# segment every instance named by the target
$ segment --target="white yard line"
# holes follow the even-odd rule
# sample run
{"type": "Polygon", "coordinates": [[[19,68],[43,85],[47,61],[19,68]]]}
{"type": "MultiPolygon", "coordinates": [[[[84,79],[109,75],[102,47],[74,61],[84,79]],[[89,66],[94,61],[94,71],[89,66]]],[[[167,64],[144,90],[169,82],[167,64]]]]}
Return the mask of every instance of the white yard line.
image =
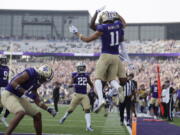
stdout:
{"type": "Polygon", "coordinates": [[[124,131],[126,130],[122,130],[123,128],[120,124],[120,119],[117,113],[109,113],[109,114],[105,122],[104,128],[103,129],[102,134],[109,135],[120,135],[128,133],[124,131]]]}

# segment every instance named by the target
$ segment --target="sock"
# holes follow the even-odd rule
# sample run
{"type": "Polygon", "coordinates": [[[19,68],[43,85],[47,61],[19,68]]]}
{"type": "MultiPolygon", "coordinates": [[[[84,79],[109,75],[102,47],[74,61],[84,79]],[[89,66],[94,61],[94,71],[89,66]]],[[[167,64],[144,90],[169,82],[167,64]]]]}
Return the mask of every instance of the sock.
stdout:
{"type": "Polygon", "coordinates": [[[117,90],[121,87],[118,82],[119,81],[113,80],[110,82],[110,85],[116,89],[117,90]]]}
{"type": "Polygon", "coordinates": [[[4,118],[8,118],[6,117],[8,116],[10,112],[6,109],[4,116],[4,118]]]}
{"type": "Polygon", "coordinates": [[[100,103],[103,99],[102,87],[102,83],[101,80],[96,80],[95,83],[95,89],[96,89],[99,100],[100,103]]]}
{"type": "Polygon", "coordinates": [[[91,117],[90,113],[85,113],[86,126],[88,129],[91,125],[91,117]]]}
{"type": "Polygon", "coordinates": [[[66,112],[63,117],[64,118],[66,118],[72,113],[66,112]]]}

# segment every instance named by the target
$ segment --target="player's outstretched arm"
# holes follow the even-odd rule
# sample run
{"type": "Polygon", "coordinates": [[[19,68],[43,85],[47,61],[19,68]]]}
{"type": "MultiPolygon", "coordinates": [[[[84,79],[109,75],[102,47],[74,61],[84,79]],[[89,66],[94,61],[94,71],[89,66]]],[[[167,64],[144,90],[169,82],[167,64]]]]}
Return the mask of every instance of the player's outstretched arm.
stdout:
{"type": "Polygon", "coordinates": [[[97,39],[98,38],[103,34],[103,32],[97,31],[95,33],[88,37],[86,37],[79,33],[77,27],[76,27],[72,25],[72,26],[69,27],[69,31],[74,34],[78,37],[83,41],[86,42],[90,42],[97,39]]]}
{"type": "Polygon", "coordinates": [[[88,78],[88,84],[90,85],[91,89],[94,89],[94,86],[89,76],[88,78]]]}
{"type": "Polygon", "coordinates": [[[98,12],[95,12],[90,22],[90,28],[95,31],[96,30],[96,26],[95,22],[97,18],[98,14],[98,12]]]}
{"type": "Polygon", "coordinates": [[[48,112],[54,117],[55,117],[56,113],[55,109],[47,106],[46,107],[45,103],[42,102],[38,96],[34,101],[36,102],[34,103],[42,109],[48,112]]]}
{"type": "Polygon", "coordinates": [[[97,20],[98,13],[99,13],[105,9],[105,6],[102,7],[98,9],[97,9],[92,18],[90,22],[90,28],[95,31],[96,29],[96,25],[98,24],[95,24],[96,18],[97,20]]]}

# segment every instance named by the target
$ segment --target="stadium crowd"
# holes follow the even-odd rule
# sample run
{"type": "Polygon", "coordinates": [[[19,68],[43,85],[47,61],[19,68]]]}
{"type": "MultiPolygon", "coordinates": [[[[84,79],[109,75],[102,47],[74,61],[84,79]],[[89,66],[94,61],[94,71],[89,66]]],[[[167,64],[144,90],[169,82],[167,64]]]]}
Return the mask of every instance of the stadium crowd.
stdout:
{"type": "MultiPolygon", "coordinates": [[[[127,73],[134,73],[134,78],[137,82],[139,90],[143,84],[144,85],[146,92],[150,91],[150,84],[157,80],[157,65],[161,66],[160,67],[160,72],[162,85],[165,81],[169,80],[171,84],[176,90],[180,89],[180,84],[179,86],[180,78],[180,66],[179,59],[177,58],[166,59],[164,60],[160,59],[158,60],[154,58],[148,58],[144,60],[137,57],[135,58],[133,58],[131,62],[133,66],[129,70],[128,65],[125,61],[124,64],[126,65],[127,73]]],[[[51,83],[45,84],[40,88],[39,92],[41,96],[50,102],[52,102],[52,92],[53,86],[55,82],[59,82],[61,84],[60,91],[60,102],[63,103],[69,103],[73,90],[69,89],[68,86],[70,83],[71,73],[75,71],[76,71],[76,64],[81,60],[73,60],[59,59],[61,60],[44,61],[44,63],[49,63],[52,68],[54,69],[55,73],[53,80],[51,83]]],[[[12,76],[19,72],[28,67],[36,66],[40,65],[39,62],[19,62],[15,64],[12,64],[12,76]]],[[[87,66],[87,71],[91,73],[91,78],[93,81],[95,80],[94,71],[96,61],[95,60],[85,59],[86,60],[82,60],[87,66]]],[[[40,63],[43,64],[43,62],[40,63]]]]}
{"type": "MultiPolygon", "coordinates": [[[[100,49],[99,45],[100,43],[98,40],[94,42],[88,43],[83,43],[83,42],[76,39],[74,40],[26,40],[11,40],[13,41],[5,40],[0,40],[0,50],[9,51],[10,47],[11,43],[13,46],[13,50],[16,52],[42,52],[61,53],[95,53],[100,52],[101,47],[100,49]]],[[[180,41],[170,40],[159,40],[155,41],[124,41],[123,43],[128,53],[176,53],[180,52],[180,41]]]]}

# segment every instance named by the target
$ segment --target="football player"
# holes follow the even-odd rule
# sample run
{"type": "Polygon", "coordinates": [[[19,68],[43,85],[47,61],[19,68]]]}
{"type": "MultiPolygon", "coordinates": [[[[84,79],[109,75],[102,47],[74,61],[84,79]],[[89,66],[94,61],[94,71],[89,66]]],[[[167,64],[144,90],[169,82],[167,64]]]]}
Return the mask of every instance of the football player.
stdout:
{"type": "Polygon", "coordinates": [[[155,119],[156,119],[158,115],[159,102],[158,101],[158,91],[157,80],[155,80],[153,85],[150,86],[150,92],[151,96],[149,110],[151,113],[152,111],[155,119]]]}
{"type": "MultiPolygon", "coordinates": [[[[124,86],[126,84],[127,80],[125,68],[123,64],[122,63],[121,58],[118,64],[118,71],[117,75],[119,79],[121,85],[124,86]]],[[[110,13],[112,17],[114,22],[116,21],[120,21],[122,24],[124,29],[127,25],[123,17],[118,14],[117,12],[113,11],[110,12],[110,13]]],[[[99,13],[106,7],[103,7],[97,10],[96,11],[91,20],[90,24],[90,28],[95,31],[98,24],[95,23],[96,19],[97,19],[98,13],[99,13]]],[[[123,56],[129,60],[129,58],[126,52],[123,51],[123,56]]],[[[121,43],[120,47],[123,48],[123,46],[121,43]]],[[[99,24],[101,21],[102,20],[99,20],[99,24]]],[[[122,37],[123,39],[124,41],[124,36],[122,37]]],[[[124,32],[123,30],[122,33],[124,32]]]]}
{"type": "Polygon", "coordinates": [[[87,93],[87,84],[89,84],[92,90],[93,88],[93,84],[88,73],[84,71],[86,71],[86,66],[85,64],[81,62],[82,63],[78,63],[76,67],[77,68],[77,72],[73,72],[72,75],[71,85],[73,85],[74,89],[74,94],[68,109],[66,113],[64,115],[59,121],[60,124],[63,124],[64,122],[70,114],[74,111],[77,106],[77,105],[81,104],[83,107],[84,113],[85,111],[86,128],[87,131],[93,131],[93,129],[91,127],[91,123],[90,106],[90,102],[87,93]]]}
{"type": "MultiPolygon", "coordinates": [[[[103,12],[99,19],[99,24],[95,24],[95,20],[96,20],[98,13],[102,10],[97,10],[93,17],[91,21],[90,28],[96,31],[97,32],[101,25],[102,26],[105,28],[104,31],[102,32],[104,32],[101,39],[102,39],[103,48],[106,48],[106,51],[102,50],[102,53],[105,53],[100,57],[99,64],[105,56],[103,56],[103,55],[110,54],[114,56],[114,54],[109,50],[118,50],[120,45],[124,38],[124,33],[123,28],[124,28],[126,24],[124,20],[120,15],[115,12],[103,12]],[[112,29],[108,28],[108,25],[106,29],[102,24],[107,22],[107,21],[114,25],[118,23],[121,25],[118,30],[118,33],[114,28],[114,32],[112,32],[112,29]],[[109,38],[105,38],[108,37],[109,35],[109,38]],[[104,47],[107,46],[109,47],[104,47]],[[116,35],[116,39],[115,37],[116,35]],[[115,45],[112,45],[113,44],[115,45]]],[[[123,102],[124,98],[123,94],[123,90],[115,79],[115,74],[117,75],[121,83],[121,85],[124,85],[126,83],[127,79],[125,74],[125,70],[121,61],[119,60],[118,59],[116,66],[118,65],[117,70],[118,70],[116,74],[116,70],[112,70],[111,68],[107,69],[107,68],[100,71],[98,69],[102,69],[101,68],[97,63],[97,79],[95,83],[96,89],[99,96],[100,98],[101,96],[101,92],[99,91],[103,90],[101,88],[102,84],[100,81],[106,81],[110,82],[110,85],[119,91],[120,101],[121,102],[123,102]],[[107,77],[103,77],[102,78],[102,73],[99,78],[98,74],[99,74],[98,72],[102,72],[106,70],[107,75],[103,74],[107,77]],[[112,78],[112,73],[113,75],[113,77],[112,78]],[[115,72],[113,73],[111,72],[115,72]],[[111,75],[109,75],[110,73],[111,75]],[[100,77],[100,80],[99,79],[100,77]]],[[[94,112],[98,112],[103,104],[103,100],[99,100],[102,101],[94,112]]],[[[118,55],[119,53],[119,52],[115,54],[118,55]]],[[[114,65],[110,66],[113,67],[114,65]]],[[[107,25],[109,24],[105,24],[107,25]]],[[[111,60],[112,62],[112,59],[111,60]]]]}
{"type": "Polygon", "coordinates": [[[146,85],[142,84],[141,83],[140,88],[137,92],[139,98],[139,102],[140,108],[141,113],[145,113],[145,108],[147,104],[147,99],[148,93],[145,88],[145,86],[146,85]]]}
{"type": "Polygon", "coordinates": [[[96,65],[96,69],[95,73],[96,75],[95,88],[96,89],[99,100],[99,104],[97,108],[96,107],[95,112],[98,112],[100,109],[105,103],[102,92],[102,82],[108,80],[110,83],[110,85],[119,91],[120,101],[122,102],[124,99],[123,89],[122,88],[116,80],[117,73],[118,73],[119,53],[119,46],[123,40],[124,34],[123,29],[124,27],[121,21],[114,21],[114,16],[112,12],[104,11],[99,18],[99,24],[96,26],[95,33],[90,36],[91,37],[86,37],[79,33],[77,28],[74,26],[70,26],[70,32],[71,32],[78,36],[81,40],[85,42],[89,42],[95,40],[100,37],[101,37],[102,45],[102,53],[96,65]]]}
{"type": "Polygon", "coordinates": [[[42,135],[42,123],[40,110],[39,112],[24,96],[26,96],[34,100],[35,104],[41,108],[49,112],[52,116],[56,116],[56,111],[52,108],[47,106],[41,101],[37,92],[37,90],[42,84],[50,81],[53,77],[53,71],[49,66],[45,65],[42,66],[37,68],[28,68],[24,70],[24,71],[16,75],[10,82],[2,93],[2,99],[1,99],[3,106],[7,108],[10,112],[15,114],[14,118],[12,119],[6,132],[5,135],[10,135],[18,125],[25,115],[29,115],[33,118],[36,135],[42,135]]]}
{"type": "MultiPolygon", "coordinates": [[[[2,113],[3,109],[3,107],[1,103],[1,92],[4,90],[8,83],[9,75],[9,67],[7,65],[7,57],[5,55],[1,55],[0,58],[0,114],[2,113]]],[[[7,121],[6,120],[6,119],[9,114],[9,112],[6,108],[4,116],[1,118],[2,123],[6,126],[4,127],[8,127],[9,126],[7,121]]]]}

